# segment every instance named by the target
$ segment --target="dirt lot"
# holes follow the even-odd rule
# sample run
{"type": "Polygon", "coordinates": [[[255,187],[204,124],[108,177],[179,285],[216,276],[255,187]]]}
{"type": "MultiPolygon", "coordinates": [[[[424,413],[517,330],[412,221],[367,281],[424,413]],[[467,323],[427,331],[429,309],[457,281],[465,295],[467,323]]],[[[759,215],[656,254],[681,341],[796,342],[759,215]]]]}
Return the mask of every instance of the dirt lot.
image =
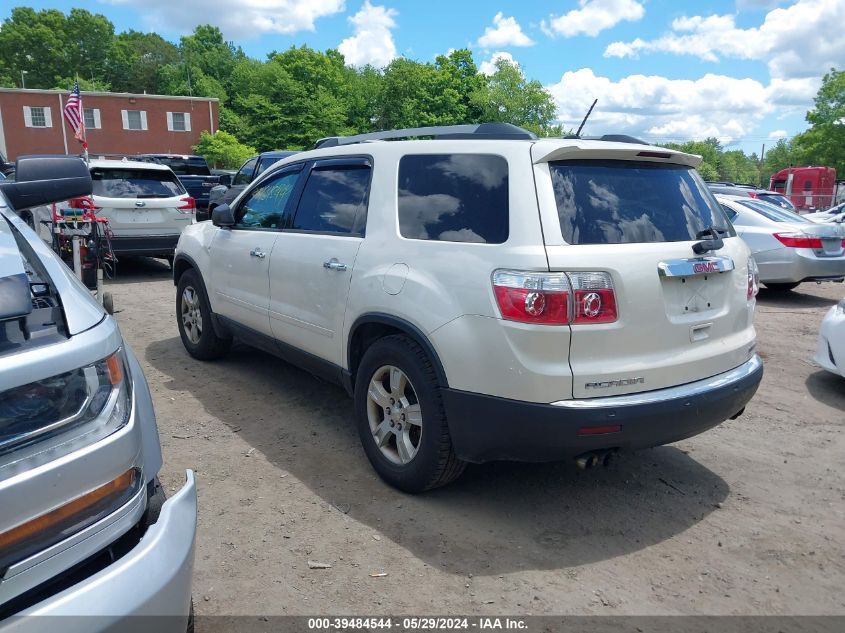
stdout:
{"type": "Polygon", "coordinates": [[[267,354],[238,345],[226,359],[204,364],[184,352],[176,329],[173,288],[166,265],[151,259],[123,264],[121,282],[112,285],[121,328],[142,362],[154,397],[165,460],[162,479],[169,491],[182,484],[184,468],[195,469],[199,487],[199,512],[194,589],[198,614],[845,614],[845,433],[845,380],[825,373],[811,363],[821,316],[845,294],[843,285],[809,285],[783,296],[761,293],[758,305],[759,349],[767,364],[763,385],[743,416],[691,440],[625,457],[608,469],[578,472],[571,463],[535,465],[500,463],[472,467],[451,487],[413,498],[394,491],[378,480],[365,458],[351,422],[352,406],[345,393],[267,354]],[[309,570],[308,560],[331,563],[330,570],[309,570]]]}

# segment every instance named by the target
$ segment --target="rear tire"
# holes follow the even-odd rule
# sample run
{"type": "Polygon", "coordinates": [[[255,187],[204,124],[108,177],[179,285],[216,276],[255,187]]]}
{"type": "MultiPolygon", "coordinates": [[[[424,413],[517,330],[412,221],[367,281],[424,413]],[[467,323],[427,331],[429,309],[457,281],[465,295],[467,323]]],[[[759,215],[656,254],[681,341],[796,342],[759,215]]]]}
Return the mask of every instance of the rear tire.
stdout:
{"type": "Polygon", "coordinates": [[[792,291],[800,285],[800,282],[796,283],[767,283],[763,282],[766,288],[774,292],[785,292],[792,291]]]}
{"type": "Polygon", "coordinates": [[[355,389],[355,405],[356,421],[362,446],[374,469],[389,484],[405,492],[416,493],[446,485],[460,476],[467,464],[456,456],[452,444],[437,377],[430,359],[418,344],[405,336],[395,335],[378,340],[367,349],[357,371],[355,389]]]}
{"type": "Polygon", "coordinates": [[[204,285],[199,274],[193,269],[188,269],[180,278],[177,286],[176,305],[177,324],[183,344],[190,355],[201,360],[209,360],[220,357],[227,352],[232,342],[232,338],[222,338],[216,334],[212,321],[212,314],[204,285]]]}

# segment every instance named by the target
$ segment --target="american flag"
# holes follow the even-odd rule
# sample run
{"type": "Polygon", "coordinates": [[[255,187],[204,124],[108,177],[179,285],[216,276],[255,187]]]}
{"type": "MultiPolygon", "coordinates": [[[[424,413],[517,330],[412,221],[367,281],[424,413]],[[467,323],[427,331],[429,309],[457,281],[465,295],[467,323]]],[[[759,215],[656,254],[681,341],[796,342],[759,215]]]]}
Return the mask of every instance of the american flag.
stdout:
{"type": "Polygon", "coordinates": [[[86,147],[85,128],[84,117],[79,85],[78,80],[67,98],[66,104],[64,107],[64,116],[67,121],[74,132],[75,138],[86,147]]]}

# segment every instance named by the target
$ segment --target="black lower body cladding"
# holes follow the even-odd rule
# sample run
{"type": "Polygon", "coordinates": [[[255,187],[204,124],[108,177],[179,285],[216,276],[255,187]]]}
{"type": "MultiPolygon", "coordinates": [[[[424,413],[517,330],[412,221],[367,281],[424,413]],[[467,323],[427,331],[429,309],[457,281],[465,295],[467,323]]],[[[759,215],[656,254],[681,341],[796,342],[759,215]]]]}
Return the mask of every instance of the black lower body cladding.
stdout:
{"type": "Polygon", "coordinates": [[[763,375],[762,361],[756,356],[742,366],[709,379],[667,389],[623,396],[547,404],[518,401],[451,389],[441,390],[455,452],[461,460],[478,463],[496,460],[508,460],[538,462],[564,460],[584,453],[609,449],[632,450],[672,443],[703,432],[740,413],[756,392],[763,375]]]}

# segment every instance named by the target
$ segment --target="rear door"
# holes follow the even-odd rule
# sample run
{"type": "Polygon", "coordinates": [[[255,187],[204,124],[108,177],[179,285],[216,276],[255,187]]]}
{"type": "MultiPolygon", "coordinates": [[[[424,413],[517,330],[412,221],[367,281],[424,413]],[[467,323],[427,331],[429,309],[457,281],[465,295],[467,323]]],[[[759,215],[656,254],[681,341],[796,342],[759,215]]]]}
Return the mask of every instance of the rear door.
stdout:
{"type": "Polygon", "coordinates": [[[287,229],[282,232],[274,248],[270,264],[270,320],[273,333],[280,341],[335,364],[341,365],[343,321],[353,268],[363,239],[372,169],[370,158],[349,157],[316,161],[311,168],[295,213],[287,229]]]}
{"type": "Polygon", "coordinates": [[[110,228],[116,237],[128,237],[158,235],[178,235],[193,219],[194,210],[186,203],[187,192],[171,170],[163,168],[121,167],[91,167],[93,201],[98,208],[97,214],[108,219],[110,228]]]}
{"type": "Polygon", "coordinates": [[[570,353],[574,398],[588,398],[659,389],[698,380],[735,368],[750,358],[754,341],[753,301],[747,298],[748,249],[736,235],[721,208],[691,166],[656,160],[602,160],[599,152],[593,151],[594,160],[564,160],[536,164],[535,171],[550,270],[577,273],[597,272],[609,274],[613,284],[618,317],[611,323],[590,323],[590,314],[596,314],[605,296],[590,289],[607,276],[569,275],[583,280],[583,289],[573,300],[570,353]],[[712,226],[720,230],[725,245],[720,249],[697,256],[692,247],[700,231],[712,226]]]}

